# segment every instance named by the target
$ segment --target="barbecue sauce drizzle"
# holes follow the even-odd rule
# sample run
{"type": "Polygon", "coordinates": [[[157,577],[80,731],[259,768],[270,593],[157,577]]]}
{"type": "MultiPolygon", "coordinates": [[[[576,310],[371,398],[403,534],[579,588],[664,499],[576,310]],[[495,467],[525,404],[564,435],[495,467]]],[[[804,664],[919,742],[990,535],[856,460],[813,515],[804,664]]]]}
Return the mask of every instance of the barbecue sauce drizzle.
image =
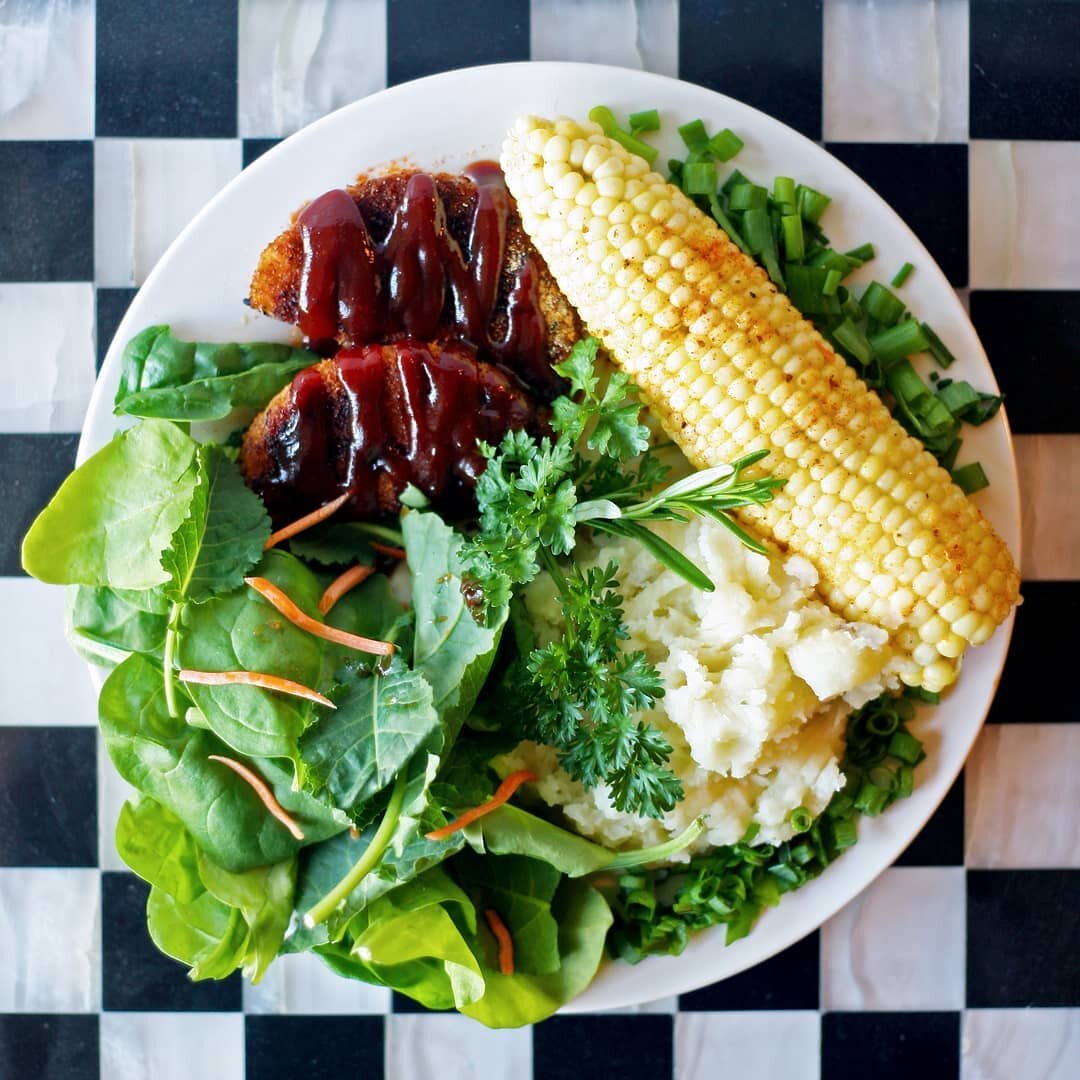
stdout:
{"type": "Polygon", "coordinates": [[[506,301],[506,328],[498,339],[490,332],[505,256],[509,196],[496,163],[480,161],[465,171],[478,187],[465,255],[447,227],[445,209],[432,176],[420,172],[410,176],[385,238],[377,244],[353,198],[343,190],[331,190],[308,205],[298,217],[303,253],[298,326],[315,348],[332,352],[340,328],[354,346],[336,352],[333,363],[343,394],[334,395],[316,367],[299,373],[291,387],[288,417],[273,436],[273,467],[255,483],[275,521],[288,520],[350,489],[349,517],[366,518],[391,512],[405,483],[414,483],[445,510],[466,512],[471,504],[471,491],[484,463],[476,448],[477,438],[497,442],[508,428],[546,429],[546,410],[538,409],[514,376],[549,397],[559,383],[546,357],[546,323],[539,305],[539,272],[530,253],[515,272],[506,301]]]}

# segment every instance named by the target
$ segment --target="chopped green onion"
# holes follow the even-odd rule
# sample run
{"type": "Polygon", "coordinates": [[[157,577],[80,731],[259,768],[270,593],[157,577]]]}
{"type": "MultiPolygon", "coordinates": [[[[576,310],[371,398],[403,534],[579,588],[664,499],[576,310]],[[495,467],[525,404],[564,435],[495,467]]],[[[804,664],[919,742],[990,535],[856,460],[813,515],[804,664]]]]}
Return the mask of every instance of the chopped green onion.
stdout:
{"type": "Polygon", "coordinates": [[[823,248],[815,253],[809,261],[811,265],[820,267],[827,270],[838,270],[842,276],[846,276],[860,265],[857,261],[830,248],[823,248]]]}
{"type": "Polygon", "coordinates": [[[941,699],[941,694],[935,691],[931,691],[919,686],[906,686],[904,689],[904,695],[908,698],[932,704],[939,704],[941,699]]]}
{"type": "Polygon", "coordinates": [[[796,833],[803,833],[810,829],[813,822],[813,818],[809,811],[802,807],[798,807],[791,811],[789,821],[796,833]]]}
{"type": "Polygon", "coordinates": [[[938,456],[938,460],[941,467],[949,471],[953,469],[957,459],[959,451],[963,444],[963,440],[958,437],[953,439],[946,449],[938,456]]]}
{"type": "Polygon", "coordinates": [[[867,287],[860,301],[861,305],[867,316],[886,327],[890,327],[896,324],[904,310],[906,306],[898,298],[879,282],[873,281],[867,287]]]}
{"type": "Polygon", "coordinates": [[[654,108],[633,113],[629,116],[629,122],[632,133],[648,132],[660,130],[660,119],[658,110],[654,108]]]}
{"type": "Polygon", "coordinates": [[[955,361],[955,357],[928,324],[922,322],[921,327],[929,343],[929,350],[938,364],[943,368],[948,368],[955,361]]]}
{"type": "Polygon", "coordinates": [[[828,296],[834,296],[839,286],[842,279],[842,273],[834,268],[827,271],[822,288],[823,295],[828,296]]]}
{"type": "Polygon", "coordinates": [[[913,354],[924,351],[928,348],[928,343],[918,323],[913,320],[908,320],[883,331],[870,338],[870,343],[876,355],[884,365],[888,365],[913,354]]]}
{"type": "Polygon", "coordinates": [[[744,145],[743,140],[730,129],[726,128],[709,138],[707,145],[709,150],[718,161],[725,162],[737,155],[744,145]]]}
{"type": "Polygon", "coordinates": [[[805,253],[805,246],[802,217],[795,213],[784,213],[781,218],[781,224],[785,255],[788,261],[797,262],[803,260],[805,253]]]}
{"type": "Polygon", "coordinates": [[[895,793],[897,798],[908,798],[912,793],[914,785],[914,775],[912,767],[906,764],[902,764],[897,770],[896,775],[896,791],[895,793]]]}
{"type": "Polygon", "coordinates": [[[954,470],[951,474],[953,482],[967,494],[971,494],[989,486],[989,481],[980,463],[974,462],[954,470]]]}
{"type": "Polygon", "coordinates": [[[743,237],[723,209],[714,190],[708,196],[711,214],[725,232],[744,254],[750,255],[751,253],[743,237]]]}
{"type": "Polygon", "coordinates": [[[743,216],[743,230],[748,246],[753,254],[760,254],[771,279],[782,289],[786,286],[780,268],[771,218],[765,209],[748,209],[743,216]]]}
{"type": "Polygon", "coordinates": [[[657,156],[657,149],[620,128],[611,109],[606,106],[600,105],[592,108],[589,113],[589,119],[600,125],[605,135],[618,142],[629,151],[643,158],[651,165],[657,156]]]}
{"type": "Polygon", "coordinates": [[[742,184],[733,188],[729,195],[729,209],[736,211],[751,210],[765,210],[768,203],[768,191],[763,187],[752,184],[742,184]]]}
{"type": "Polygon", "coordinates": [[[789,208],[794,214],[796,206],[796,183],[791,177],[778,176],[774,178],[773,193],[773,199],[776,203],[789,208]]]}
{"type": "Polygon", "coordinates": [[[751,183],[736,167],[725,181],[721,189],[725,196],[729,196],[732,190],[739,185],[751,183]]]}
{"type": "Polygon", "coordinates": [[[692,195],[707,195],[714,194],[717,189],[717,175],[716,166],[711,162],[694,162],[686,165],[682,172],[683,188],[686,193],[692,195]]]}
{"type": "Polygon", "coordinates": [[[867,731],[877,736],[883,737],[892,735],[897,729],[900,722],[899,718],[895,713],[883,711],[867,717],[866,726],[867,731]]]}
{"type": "Polygon", "coordinates": [[[874,817],[881,813],[887,804],[889,792],[875,784],[872,780],[866,779],[862,783],[855,800],[854,807],[868,816],[874,817]]]}
{"type": "Polygon", "coordinates": [[[939,387],[937,391],[937,396],[955,416],[962,417],[966,410],[980,402],[980,394],[967,382],[963,380],[949,382],[939,387]]]}
{"type": "Polygon", "coordinates": [[[834,818],[832,823],[833,831],[833,846],[838,853],[855,845],[857,841],[857,828],[854,818],[848,817],[834,818]]]}
{"type": "Polygon", "coordinates": [[[856,260],[860,265],[875,258],[876,253],[872,243],[867,242],[844,253],[847,257],[856,260]]]}
{"type": "Polygon", "coordinates": [[[890,284],[894,287],[899,287],[903,285],[915,267],[909,262],[905,262],[898,270],[891,280],[890,284]]]}
{"type": "Polygon", "coordinates": [[[888,747],[888,753],[902,762],[912,766],[917,764],[923,759],[924,755],[922,742],[905,730],[898,730],[891,736],[888,747]]]}
{"type": "Polygon", "coordinates": [[[678,132],[682,138],[684,143],[689,150],[694,150],[708,144],[708,134],[702,119],[697,119],[678,126],[678,132]]]}
{"type": "Polygon", "coordinates": [[[802,217],[813,224],[817,224],[824,211],[831,201],[831,198],[816,190],[803,185],[798,185],[797,191],[798,197],[798,209],[802,217]]]}
{"type": "Polygon", "coordinates": [[[872,356],[872,349],[870,343],[864,334],[855,324],[850,317],[846,317],[832,332],[833,340],[860,363],[865,366],[870,363],[872,356]]]}

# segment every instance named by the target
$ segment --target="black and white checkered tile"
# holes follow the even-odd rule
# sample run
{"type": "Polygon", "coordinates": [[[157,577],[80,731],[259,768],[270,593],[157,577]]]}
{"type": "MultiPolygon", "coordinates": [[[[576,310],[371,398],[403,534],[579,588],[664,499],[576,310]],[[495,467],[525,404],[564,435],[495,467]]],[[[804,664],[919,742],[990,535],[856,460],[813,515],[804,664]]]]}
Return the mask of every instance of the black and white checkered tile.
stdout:
{"type": "Polygon", "coordinates": [[[139,1079],[325,1077],[624,1077],[937,1078],[1064,1080],[1080,1063],[1080,780],[1080,716],[1069,684],[1080,601],[1080,352],[1080,3],[1007,0],[454,0],[8,0],[0,5],[0,709],[0,1077],[139,1079]],[[194,986],[145,936],[144,887],[116,862],[110,829],[124,792],[95,744],[93,690],[62,638],[62,597],[20,575],[17,545],[26,525],[73,463],[76,437],[102,354],[132,295],[176,233],[212,194],[276,140],[339,105],[394,83],[455,66],[530,58],[610,62],[680,75],[753,103],[813,137],[868,179],[916,229],[969,304],[1009,400],[1025,494],[1025,604],[991,721],[960,782],[899,863],[819,931],[776,958],[726,982],[626,1014],[556,1018],[532,1030],[490,1033],[456,1016],[418,1013],[384,991],[335,979],[311,958],[288,958],[256,989],[233,980],[194,986]]]}

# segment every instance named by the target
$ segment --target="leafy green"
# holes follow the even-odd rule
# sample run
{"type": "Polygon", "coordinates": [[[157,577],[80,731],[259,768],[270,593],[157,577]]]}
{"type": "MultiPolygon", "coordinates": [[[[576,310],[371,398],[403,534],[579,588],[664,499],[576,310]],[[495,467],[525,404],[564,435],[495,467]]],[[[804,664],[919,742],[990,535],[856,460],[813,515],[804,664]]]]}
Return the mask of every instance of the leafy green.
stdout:
{"type": "MultiPolygon", "coordinates": [[[[515,1027],[540,1022],[583,991],[593,979],[603,957],[605,937],[612,922],[612,912],[602,896],[583,881],[563,881],[555,897],[553,913],[559,928],[558,944],[561,962],[558,971],[544,975],[515,974],[505,977],[482,960],[482,967],[487,989],[481,1000],[461,1008],[463,1013],[492,1028],[515,1027]]],[[[481,950],[482,957],[490,950],[481,950]]]]}
{"type": "Polygon", "coordinates": [[[192,980],[224,979],[243,964],[249,930],[240,910],[224,904],[206,890],[190,902],[183,902],[158,887],[152,887],[147,902],[147,920],[149,933],[156,946],[164,953],[188,965],[192,980]]]}
{"type": "Polygon", "coordinates": [[[480,857],[470,852],[462,852],[449,864],[456,879],[467,891],[478,908],[495,910],[507,927],[513,942],[515,972],[534,975],[550,974],[559,969],[558,927],[551,910],[552,901],[563,875],[547,862],[518,855],[480,857]]]}
{"type": "Polygon", "coordinates": [[[163,805],[145,795],[134,802],[128,800],[121,809],[116,828],[116,845],[118,853],[131,870],[143,879],[184,903],[191,903],[203,890],[196,863],[197,848],[191,835],[177,817],[163,805]]]}
{"type": "Polygon", "coordinates": [[[152,419],[125,430],[70,474],[30,528],[22,543],[22,565],[30,574],[47,583],[107,586],[117,589],[146,589],[168,580],[160,558],[188,512],[198,477],[194,464],[197,444],[173,424],[152,419]]]}
{"type": "Polygon", "coordinates": [[[337,709],[324,711],[323,717],[302,736],[300,747],[307,785],[316,792],[325,787],[337,807],[349,812],[387,786],[439,724],[431,687],[420,673],[409,669],[397,655],[386,671],[367,672],[352,664],[337,673],[339,688],[331,693],[337,709]]]}
{"type": "Polygon", "coordinates": [[[371,522],[350,522],[330,521],[314,527],[289,540],[289,550],[300,558],[327,566],[339,566],[359,562],[370,564],[375,556],[369,542],[374,540],[393,546],[401,547],[403,541],[400,533],[389,526],[371,522]]]}
{"type": "Polygon", "coordinates": [[[300,370],[318,361],[318,357],[304,350],[273,343],[235,343],[217,344],[185,342],[173,337],[168,326],[151,326],[142,331],[125,346],[115,404],[116,413],[178,421],[204,421],[224,418],[236,407],[260,408],[300,370]]]}
{"type": "Polygon", "coordinates": [[[408,558],[415,623],[413,666],[432,685],[434,705],[453,739],[474,703],[488,675],[508,613],[507,604],[489,604],[487,624],[481,627],[471,614],[463,594],[459,554],[464,540],[435,514],[414,511],[403,516],[402,531],[408,558]]]}
{"type": "Polygon", "coordinates": [[[74,647],[86,660],[110,668],[122,660],[132,651],[154,656],[161,656],[166,631],[168,603],[160,587],[150,590],[115,590],[105,586],[96,587],[81,585],[69,587],[65,615],[67,635],[74,647]]]}
{"type": "Polygon", "coordinates": [[[270,520],[260,499],[244,484],[239,468],[218,446],[200,446],[196,454],[197,480],[188,515],[177,529],[162,556],[162,564],[170,576],[165,588],[166,595],[174,601],[202,602],[217,594],[242,586],[244,576],[259,560],[271,531],[270,520]]]}
{"type": "Polygon", "coordinates": [[[240,871],[280,861],[293,855],[302,844],[315,844],[348,828],[348,819],[305,792],[292,790],[291,774],[269,759],[252,759],[250,766],[263,777],[278,801],[299,824],[306,838],[300,843],[268,813],[258,797],[243,780],[221,764],[207,760],[210,755],[230,756],[233,752],[212,733],[170,716],[165,701],[161,666],[138,654],[132,654],[112,671],[103,686],[99,700],[99,720],[106,748],[119,774],[139,790],[167,807],[191,833],[197,845],[226,869],[240,871]]]}

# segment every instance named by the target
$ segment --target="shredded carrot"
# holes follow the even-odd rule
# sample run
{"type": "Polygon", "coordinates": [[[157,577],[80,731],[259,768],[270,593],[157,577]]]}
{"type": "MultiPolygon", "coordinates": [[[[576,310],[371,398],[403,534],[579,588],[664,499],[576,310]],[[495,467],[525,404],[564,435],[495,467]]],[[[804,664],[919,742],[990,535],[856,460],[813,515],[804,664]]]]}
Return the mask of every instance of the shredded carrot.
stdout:
{"type": "Polygon", "coordinates": [[[264,780],[249,768],[236,760],[221,755],[209,755],[208,760],[216,761],[224,765],[234,772],[250,785],[271,815],[281,823],[296,840],[304,840],[304,834],[297,823],[281,806],[264,780]]]}
{"type": "Polygon", "coordinates": [[[276,585],[264,578],[258,577],[247,577],[244,581],[256,591],[287,619],[301,629],[323,639],[366,653],[389,656],[394,654],[396,648],[392,643],[375,640],[352,634],[319,622],[305,613],[276,585]]]}
{"type": "Polygon", "coordinates": [[[179,672],[178,679],[183,682],[210,685],[251,685],[305,699],[332,708],[337,708],[332,701],[316,691],[300,683],[270,674],[242,671],[209,672],[184,669],[179,672]]]}
{"type": "Polygon", "coordinates": [[[403,548],[387,545],[377,541],[368,540],[368,545],[377,552],[392,558],[401,560],[405,560],[407,556],[406,552],[403,548]]]}
{"type": "Polygon", "coordinates": [[[512,938],[505,924],[499,915],[494,909],[488,908],[483,913],[490,929],[498,944],[498,956],[499,968],[502,975],[509,976],[514,975],[514,954],[512,938]]]}
{"type": "Polygon", "coordinates": [[[442,840],[496,809],[509,800],[519,787],[524,783],[537,780],[536,774],[526,770],[520,770],[509,775],[503,780],[492,797],[481,805],[465,811],[449,824],[426,834],[427,840],[442,840]]]}
{"type": "Polygon", "coordinates": [[[308,514],[272,533],[264,545],[264,550],[269,550],[281,542],[288,539],[325,520],[334,514],[353,494],[350,489],[341,495],[308,514]]]}
{"type": "Polygon", "coordinates": [[[318,605],[320,613],[327,614],[341,597],[368,578],[374,572],[374,568],[369,565],[359,564],[345,571],[330,584],[325,591],[318,605]]]}

